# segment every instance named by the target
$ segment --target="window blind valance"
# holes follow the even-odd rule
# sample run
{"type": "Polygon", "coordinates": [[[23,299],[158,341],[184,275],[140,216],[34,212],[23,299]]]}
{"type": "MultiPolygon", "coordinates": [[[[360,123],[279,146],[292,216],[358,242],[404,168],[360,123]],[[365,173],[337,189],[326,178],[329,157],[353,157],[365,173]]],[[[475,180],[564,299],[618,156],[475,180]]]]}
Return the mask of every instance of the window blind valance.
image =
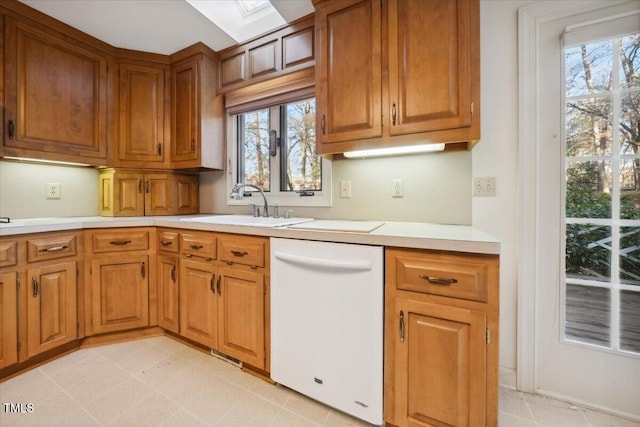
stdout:
{"type": "Polygon", "coordinates": [[[285,75],[254,84],[245,87],[230,91],[225,94],[225,107],[228,115],[232,115],[293,101],[315,96],[315,69],[311,67],[285,75]]]}
{"type": "Polygon", "coordinates": [[[566,27],[565,31],[562,36],[563,47],[569,47],[602,40],[607,40],[620,37],[640,31],[640,9],[621,14],[604,18],[594,21],[579,24],[566,27]]]}

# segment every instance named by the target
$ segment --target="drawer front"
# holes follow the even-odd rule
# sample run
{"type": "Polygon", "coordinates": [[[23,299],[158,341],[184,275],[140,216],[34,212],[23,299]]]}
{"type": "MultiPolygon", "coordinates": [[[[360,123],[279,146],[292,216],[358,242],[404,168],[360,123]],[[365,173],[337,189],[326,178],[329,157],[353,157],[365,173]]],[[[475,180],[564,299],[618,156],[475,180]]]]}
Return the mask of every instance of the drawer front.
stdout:
{"type": "Polygon", "coordinates": [[[234,263],[259,267],[265,267],[265,251],[266,241],[263,239],[250,238],[243,236],[235,236],[233,237],[221,237],[219,240],[219,247],[220,259],[225,262],[232,264],[234,263]]]}
{"type": "Polygon", "coordinates": [[[17,265],[17,241],[2,241],[0,244],[0,267],[14,266],[17,265]]]}
{"type": "Polygon", "coordinates": [[[131,230],[132,231],[121,230],[114,232],[106,232],[94,233],[92,241],[93,253],[114,252],[142,250],[149,250],[149,231],[131,230]]]}
{"type": "Polygon", "coordinates": [[[161,231],[158,234],[158,250],[177,253],[179,252],[179,235],[177,232],[161,231]]]}
{"type": "Polygon", "coordinates": [[[181,251],[183,254],[213,259],[216,259],[217,255],[216,246],[217,241],[216,237],[212,234],[180,233],[180,243],[181,251]]]}
{"type": "Polygon", "coordinates": [[[27,240],[27,258],[28,262],[34,262],[71,256],[75,256],[77,253],[77,234],[70,235],[52,236],[27,240]]]}
{"type": "Polygon", "coordinates": [[[396,260],[396,287],[400,290],[405,290],[476,301],[487,302],[487,275],[488,265],[472,258],[466,261],[463,257],[421,257],[399,256],[396,260]]]}

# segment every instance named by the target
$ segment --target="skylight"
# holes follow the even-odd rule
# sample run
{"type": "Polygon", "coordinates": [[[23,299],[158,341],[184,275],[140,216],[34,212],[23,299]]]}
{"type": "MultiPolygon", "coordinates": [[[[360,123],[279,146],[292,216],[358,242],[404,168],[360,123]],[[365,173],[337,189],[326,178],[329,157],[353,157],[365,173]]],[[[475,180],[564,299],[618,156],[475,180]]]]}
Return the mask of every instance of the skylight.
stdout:
{"type": "Polygon", "coordinates": [[[260,10],[264,8],[272,7],[268,0],[234,0],[240,9],[243,16],[247,16],[260,10]]]}
{"type": "Polygon", "coordinates": [[[270,31],[287,23],[284,19],[268,0],[186,0],[188,3],[239,43],[242,43],[252,38],[270,31]]]}

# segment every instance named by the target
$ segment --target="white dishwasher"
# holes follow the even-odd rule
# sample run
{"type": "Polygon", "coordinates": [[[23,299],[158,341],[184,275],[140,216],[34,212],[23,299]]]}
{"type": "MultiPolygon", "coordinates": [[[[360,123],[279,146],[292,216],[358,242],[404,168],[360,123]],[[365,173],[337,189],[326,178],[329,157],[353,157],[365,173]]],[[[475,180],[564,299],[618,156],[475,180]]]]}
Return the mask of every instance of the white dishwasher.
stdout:
{"type": "Polygon", "coordinates": [[[383,256],[383,247],[275,238],[271,238],[271,377],[275,381],[330,406],[376,425],[383,425],[383,256]]]}

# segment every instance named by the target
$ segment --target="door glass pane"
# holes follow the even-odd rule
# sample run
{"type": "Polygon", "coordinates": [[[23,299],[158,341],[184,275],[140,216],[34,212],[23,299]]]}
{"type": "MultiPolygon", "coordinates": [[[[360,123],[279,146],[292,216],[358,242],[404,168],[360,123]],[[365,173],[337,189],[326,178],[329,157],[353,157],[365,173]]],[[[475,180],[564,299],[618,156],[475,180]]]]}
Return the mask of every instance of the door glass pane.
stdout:
{"type": "Polygon", "coordinates": [[[610,290],[606,288],[566,284],[566,312],[565,335],[567,339],[573,339],[582,342],[609,347],[610,345],[610,290]]]}
{"type": "Polygon", "coordinates": [[[640,353],[640,292],[622,290],[620,296],[621,300],[620,305],[620,349],[640,353]]]}
{"type": "Polygon", "coordinates": [[[568,96],[582,95],[610,89],[610,83],[612,67],[612,45],[610,41],[603,41],[601,42],[591,43],[566,49],[566,87],[568,96]]]}
{"type": "Polygon", "coordinates": [[[640,227],[621,227],[620,232],[620,282],[623,284],[640,286],[640,227]]]}
{"type": "Polygon", "coordinates": [[[573,218],[611,218],[611,192],[612,188],[611,175],[611,161],[602,161],[573,162],[567,165],[566,176],[566,217],[573,218]]]}
{"type": "Polygon", "coordinates": [[[640,219],[640,158],[635,159],[625,159],[620,161],[620,218],[625,219],[640,219]]]}
{"type": "Polygon", "coordinates": [[[609,281],[611,276],[611,227],[607,226],[601,226],[590,224],[567,224],[566,229],[566,277],[574,279],[587,279],[599,281],[609,281]]]}
{"type": "MultiPolygon", "coordinates": [[[[252,184],[261,188],[265,191],[270,191],[270,169],[269,142],[270,118],[268,109],[254,111],[241,114],[239,118],[239,136],[240,140],[238,145],[239,178],[239,182],[247,184],[252,184]]],[[[245,189],[247,193],[251,189],[245,189]]]]}
{"type": "Polygon", "coordinates": [[[638,34],[637,34],[621,38],[620,79],[621,86],[626,88],[631,87],[640,87],[640,76],[639,72],[640,68],[640,35],[638,34]]]}
{"type": "Polygon", "coordinates": [[[285,112],[286,116],[285,123],[285,136],[283,153],[286,167],[282,181],[283,185],[282,191],[291,191],[304,190],[321,191],[321,157],[315,154],[315,99],[309,99],[285,105],[285,112]]]}
{"type": "MultiPolygon", "coordinates": [[[[635,92],[623,96],[621,101],[620,136],[621,139],[620,154],[640,154],[640,92],[635,92]]],[[[636,79],[640,81],[640,69],[636,74],[636,79]]]]}
{"type": "Polygon", "coordinates": [[[606,155],[611,154],[612,148],[611,98],[607,96],[601,96],[588,99],[571,100],[567,101],[566,110],[566,148],[568,156],[583,156],[606,155]]]}

